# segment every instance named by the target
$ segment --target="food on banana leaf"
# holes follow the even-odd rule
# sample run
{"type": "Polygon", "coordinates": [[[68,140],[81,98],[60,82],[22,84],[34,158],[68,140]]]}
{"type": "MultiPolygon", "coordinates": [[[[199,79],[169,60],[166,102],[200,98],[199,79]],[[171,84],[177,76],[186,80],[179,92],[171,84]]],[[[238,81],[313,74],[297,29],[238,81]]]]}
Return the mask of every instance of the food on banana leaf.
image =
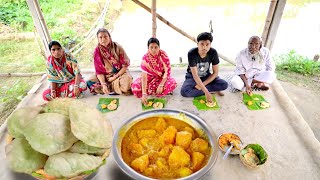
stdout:
{"type": "Polygon", "coordinates": [[[216,102],[214,101],[212,102],[206,102],[206,106],[211,108],[215,106],[216,106],[216,102]]]}
{"type": "Polygon", "coordinates": [[[42,107],[38,106],[40,107],[34,107],[22,108],[15,111],[13,113],[9,118],[8,121],[8,130],[10,135],[15,138],[22,138],[24,137],[23,132],[23,130],[28,123],[35,117],[38,115],[42,108],[42,107]]]}
{"type": "Polygon", "coordinates": [[[65,152],[61,152],[63,153],[56,154],[49,157],[44,167],[44,171],[50,176],[53,176],[57,178],[67,177],[68,178],[76,176],[80,174],[85,171],[92,170],[96,168],[101,165],[103,161],[101,157],[97,157],[92,155],[75,153],[65,152]]]}
{"type": "Polygon", "coordinates": [[[24,130],[24,134],[30,145],[37,151],[50,156],[51,155],[59,153],[65,151],[71,147],[74,143],[79,140],[72,134],[70,127],[70,122],[67,116],[61,114],[55,113],[44,113],[36,116],[34,120],[29,123],[24,130]]]}
{"type": "Polygon", "coordinates": [[[153,108],[158,109],[162,109],[164,106],[165,105],[161,102],[154,102],[153,104],[153,108]]]}
{"type": "Polygon", "coordinates": [[[78,139],[91,146],[102,148],[110,148],[112,143],[112,136],[113,132],[110,124],[102,115],[99,111],[94,108],[89,107],[83,103],[76,102],[71,105],[76,108],[70,108],[69,114],[71,125],[71,131],[78,139]]]}
{"type": "Polygon", "coordinates": [[[240,151],[240,158],[242,162],[248,166],[253,168],[258,167],[258,166],[263,164],[267,161],[268,155],[264,149],[258,144],[248,144],[247,146],[240,151]]]}
{"type": "Polygon", "coordinates": [[[9,167],[13,170],[17,172],[26,173],[31,173],[36,170],[44,166],[48,156],[45,155],[38,152],[33,149],[32,148],[26,139],[22,138],[15,138],[11,143],[7,145],[5,150],[6,152],[6,158],[8,162],[9,167]]]}
{"type": "Polygon", "coordinates": [[[267,102],[263,101],[260,103],[260,107],[263,108],[269,108],[270,106],[271,105],[267,102]]]}

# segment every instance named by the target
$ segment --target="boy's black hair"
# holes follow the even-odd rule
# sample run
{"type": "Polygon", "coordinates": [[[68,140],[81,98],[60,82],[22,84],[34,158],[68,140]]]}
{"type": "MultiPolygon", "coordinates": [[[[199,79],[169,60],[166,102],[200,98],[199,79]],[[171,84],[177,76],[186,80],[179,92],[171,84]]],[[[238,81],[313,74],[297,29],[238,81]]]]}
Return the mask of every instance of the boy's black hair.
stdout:
{"type": "Polygon", "coordinates": [[[206,32],[202,32],[204,33],[200,33],[197,37],[197,42],[201,41],[202,40],[210,40],[208,41],[212,42],[213,38],[211,34],[212,33],[206,32]]]}

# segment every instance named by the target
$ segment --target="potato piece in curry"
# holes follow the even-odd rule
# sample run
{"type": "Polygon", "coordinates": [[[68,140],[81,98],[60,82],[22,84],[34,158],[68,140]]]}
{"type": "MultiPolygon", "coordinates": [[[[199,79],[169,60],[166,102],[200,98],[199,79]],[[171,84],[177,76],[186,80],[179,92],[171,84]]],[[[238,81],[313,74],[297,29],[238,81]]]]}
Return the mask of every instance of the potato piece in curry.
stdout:
{"type": "Polygon", "coordinates": [[[162,179],[179,178],[188,176],[196,172],[205,166],[208,162],[212,153],[212,149],[206,137],[200,137],[196,130],[190,125],[183,121],[168,117],[150,117],[139,122],[132,126],[126,133],[122,141],[121,148],[122,157],[126,164],[142,175],[154,178],[162,179]]]}

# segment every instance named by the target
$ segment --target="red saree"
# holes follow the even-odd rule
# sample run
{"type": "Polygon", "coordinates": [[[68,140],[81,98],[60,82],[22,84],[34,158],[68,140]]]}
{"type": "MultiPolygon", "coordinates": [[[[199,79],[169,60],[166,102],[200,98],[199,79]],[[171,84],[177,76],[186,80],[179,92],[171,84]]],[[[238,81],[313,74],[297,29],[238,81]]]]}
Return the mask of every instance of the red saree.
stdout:
{"type": "MultiPolygon", "coordinates": [[[[171,77],[171,71],[170,62],[168,57],[166,53],[162,50],[160,50],[158,54],[155,56],[151,55],[149,52],[143,56],[143,59],[141,65],[141,70],[147,74],[147,92],[146,90],[147,95],[154,95],[158,97],[164,96],[172,92],[177,86],[175,79],[171,77]],[[164,85],[163,92],[160,94],[156,94],[156,91],[162,80],[163,76],[166,72],[167,74],[167,79],[164,85]]],[[[139,98],[142,96],[142,90],[141,77],[139,77],[132,83],[131,87],[133,94],[139,98]]]]}

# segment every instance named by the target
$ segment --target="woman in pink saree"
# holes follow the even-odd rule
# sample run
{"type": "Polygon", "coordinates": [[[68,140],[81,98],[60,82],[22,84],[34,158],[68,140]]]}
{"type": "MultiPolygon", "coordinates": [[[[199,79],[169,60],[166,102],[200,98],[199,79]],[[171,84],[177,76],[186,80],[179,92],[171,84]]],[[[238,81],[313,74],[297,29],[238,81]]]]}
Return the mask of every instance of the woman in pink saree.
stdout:
{"type": "Polygon", "coordinates": [[[131,94],[131,89],[132,77],[128,71],[128,68],[130,64],[130,61],[123,48],[117,43],[112,41],[110,34],[106,29],[102,28],[97,31],[98,45],[94,51],[94,59],[95,75],[91,76],[87,82],[88,87],[90,88],[90,92],[94,94],[108,94],[112,93],[119,94],[131,94]]]}
{"type": "Polygon", "coordinates": [[[136,97],[141,98],[142,103],[147,104],[147,96],[150,95],[161,97],[173,92],[173,91],[177,86],[176,80],[171,77],[171,71],[170,62],[168,57],[165,51],[161,50],[159,40],[156,38],[150,38],[148,42],[148,53],[144,55],[141,64],[141,71],[142,69],[141,77],[138,78],[132,83],[131,88],[133,93],[136,97]]]}

